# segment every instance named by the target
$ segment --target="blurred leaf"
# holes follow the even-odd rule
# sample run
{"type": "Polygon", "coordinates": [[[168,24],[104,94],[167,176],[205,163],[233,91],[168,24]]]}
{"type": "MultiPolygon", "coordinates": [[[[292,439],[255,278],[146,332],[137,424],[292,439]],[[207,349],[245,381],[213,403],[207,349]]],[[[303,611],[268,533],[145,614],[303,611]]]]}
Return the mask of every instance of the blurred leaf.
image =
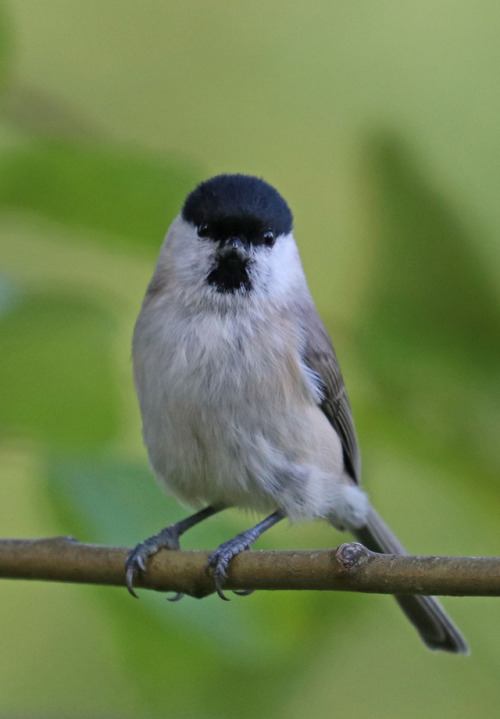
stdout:
{"type": "Polygon", "coordinates": [[[10,40],[3,4],[2,2],[0,5],[0,91],[3,91],[4,85],[4,80],[6,75],[8,55],[10,40]]]}
{"type": "Polygon", "coordinates": [[[97,128],[76,108],[67,100],[50,94],[47,90],[27,85],[23,85],[18,83],[7,86],[3,99],[2,108],[2,114],[9,124],[20,133],[31,134],[39,139],[43,138],[47,139],[54,138],[77,141],[95,141],[99,139],[100,134],[97,128]]]}
{"type": "Polygon", "coordinates": [[[0,275],[0,318],[11,311],[15,305],[20,299],[20,293],[17,286],[7,277],[0,275]]]}
{"type": "Polygon", "coordinates": [[[77,447],[91,447],[110,440],[118,431],[118,411],[119,401],[114,373],[110,359],[110,338],[112,324],[108,316],[94,306],[78,298],[61,293],[26,295],[0,319],[0,383],[2,387],[2,400],[0,404],[0,428],[3,434],[28,437],[49,442],[56,446],[77,447]]]}
{"type": "MultiPolygon", "coordinates": [[[[50,498],[63,532],[77,535],[82,540],[113,545],[132,546],[189,513],[188,509],[182,509],[175,500],[164,498],[149,468],[131,462],[80,457],[53,457],[48,464],[47,473],[50,498]]],[[[200,604],[190,598],[180,604],[168,605],[163,596],[147,592],[145,602],[167,628],[186,622],[192,632],[197,627],[207,637],[211,635],[235,654],[244,644],[248,653],[259,652],[254,633],[244,626],[235,642],[237,624],[242,618],[243,603],[236,603],[222,625],[216,620],[222,608],[221,601],[214,601],[210,596],[204,604],[204,612],[199,612],[200,604]]],[[[204,522],[205,542],[199,539],[199,531],[190,532],[199,549],[218,545],[224,537],[224,523],[218,520],[204,522]]]]}
{"type": "MultiPolygon", "coordinates": [[[[152,472],[144,465],[107,458],[98,459],[81,456],[59,456],[50,458],[47,468],[47,484],[52,505],[55,509],[62,532],[78,536],[82,540],[115,545],[132,546],[166,526],[188,515],[191,510],[181,507],[174,498],[165,497],[154,481],[152,472]]],[[[218,641],[237,654],[243,649],[248,656],[273,650],[247,626],[244,633],[240,628],[236,645],[233,622],[244,619],[252,626],[252,602],[234,601],[228,618],[227,606],[215,597],[210,597],[203,603],[204,611],[200,614],[199,603],[190,599],[177,606],[179,610],[167,612],[168,605],[160,603],[161,616],[169,625],[173,613],[177,620],[187,620],[193,628],[197,626],[208,635],[215,631],[218,641]]],[[[200,549],[212,549],[253,522],[245,513],[225,512],[193,529],[182,538],[182,547],[200,549]]],[[[311,612],[309,631],[315,623],[315,613],[311,612]]],[[[303,600],[299,600],[294,610],[300,613],[303,600]]],[[[279,547],[279,538],[274,542],[266,545],[279,547]]],[[[153,595],[149,592],[145,595],[148,603],[153,595]]],[[[295,629],[302,632],[305,622],[295,629]]],[[[281,654],[282,649],[278,646],[274,650],[281,654]]],[[[284,631],[284,642],[290,625],[284,631]]]]}
{"type": "Polygon", "coordinates": [[[123,239],[128,239],[130,244],[157,252],[160,239],[174,216],[179,212],[186,194],[195,184],[195,173],[181,163],[168,162],[149,156],[103,145],[79,144],[66,141],[33,141],[26,147],[6,152],[0,166],[0,208],[12,208],[32,211],[61,222],[109,233],[107,243],[115,241],[123,249],[123,239]]]}
{"type": "MultiPolygon", "coordinates": [[[[391,343],[410,345],[421,354],[431,344],[433,355],[441,351],[451,363],[473,363],[479,370],[497,368],[500,357],[500,344],[494,341],[500,339],[500,316],[499,295],[495,293],[474,249],[475,239],[469,235],[439,192],[429,185],[404,147],[389,137],[375,143],[372,153],[378,234],[372,285],[372,300],[368,323],[376,322],[377,335],[381,330],[391,343]]],[[[387,373],[388,380],[393,380],[392,368],[387,373]]],[[[386,353],[389,362],[392,356],[389,348],[386,353]]]]}
{"type": "MultiPolygon", "coordinates": [[[[186,712],[187,705],[193,714],[206,714],[209,707],[218,716],[253,715],[260,705],[262,693],[271,701],[276,700],[291,677],[303,674],[305,654],[312,653],[324,634],[326,621],[333,622],[336,631],[346,630],[359,602],[351,597],[320,593],[257,593],[246,599],[235,597],[231,603],[222,602],[215,595],[199,601],[188,598],[170,605],[162,594],[143,592],[139,603],[131,599],[125,589],[115,592],[107,588],[97,592],[112,632],[118,643],[123,663],[133,679],[145,707],[158,710],[167,705],[175,710],[186,712]],[[232,705],[223,711],[220,704],[220,686],[231,685],[232,705]],[[259,693],[247,692],[248,682],[259,685],[259,693]],[[193,684],[193,656],[196,663],[196,682],[193,684]],[[298,642],[303,649],[296,651],[298,642]]],[[[78,536],[82,540],[104,543],[132,545],[174,520],[167,501],[163,502],[148,470],[134,463],[58,456],[50,459],[47,466],[48,492],[62,531],[78,536]]],[[[211,528],[213,547],[223,540],[224,525],[220,517],[203,525],[211,528]]],[[[178,517],[188,513],[176,507],[178,517]]]]}
{"type": "MultiPolygon", "coordinates": [[[[491,421],[500,403],[500,309],[498,296],[474,249],[475,241],[437,190],[429,184],[407,151],[395,138],[388,136],[374,141],[371,151],[372,179],[374,191],[377,234],[371,284],[361,336],[363,354],[393,407],[399,406],[418,425],[461,451],[488,455],[488,445],[494,446],[499,422],[491,421]]],[[[492,453],[491,460],[498,466],[499,458],[492,453]]]]}
{"type": "MultiPolygon", "coordinates": [[[[79,538],[88,541],[116,545],[132,545],[175,520],[167,499],[162,499],[162,494],[146,464],[139,464],[135,462],[82,456],[70,456],[66,454],[52,456],[48,463],[47,472],[48,490],[57,509],[58,519],[66,532],[77,533],[79,538]]],[[[177,514],[184,515],[183,509],[176,507],[177,514]]]]}

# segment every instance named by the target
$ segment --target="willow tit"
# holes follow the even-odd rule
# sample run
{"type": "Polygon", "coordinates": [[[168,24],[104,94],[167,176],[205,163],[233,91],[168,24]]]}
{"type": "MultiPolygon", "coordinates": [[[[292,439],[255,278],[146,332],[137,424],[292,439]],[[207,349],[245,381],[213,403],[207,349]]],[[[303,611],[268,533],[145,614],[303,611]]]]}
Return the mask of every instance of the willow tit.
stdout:
{"type": "MultiPolygon", "coordinates": [[[[208,564],[220,596],[229,560],[252,545],[263,532],[287,516],[291,521],[324,519],[340,530],[346,529],[373,551],[404,554],[404,548],[371,506],[360,486],[360,457],[351,408],[335,352],[309,292],[292,231],[292,212],[277,190],[259,178],[238,174],[223,174],[201,183],[187,198],[181,212],[168,230],[133,333],[134,376],[142,416],[144,440],[155,476],[165,489],[198,512],[143,542],[130,552],[126,564],[127,585],[132,594],[135,575],[146,570],[146,559],[162,548],[179,549],[179,536],[189,528],[226,507],[238,507],[268,514],[267,518],[223,544],[210,555],[208,564]]],[[[398,602],[429,648],[459,653],[467,652],[466,642],[434,597],[397,596],[398,602]]]]}

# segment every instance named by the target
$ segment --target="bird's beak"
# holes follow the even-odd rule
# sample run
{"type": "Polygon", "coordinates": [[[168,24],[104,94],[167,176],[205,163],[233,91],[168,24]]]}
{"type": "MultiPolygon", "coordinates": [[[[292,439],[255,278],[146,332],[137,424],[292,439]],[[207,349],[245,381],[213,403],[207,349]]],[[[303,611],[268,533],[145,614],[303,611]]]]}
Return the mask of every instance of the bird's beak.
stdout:
{"type": "Polygon", "coordinates": [[[230,260],[236,260],[242,262],[248,261],[250,255],[248,242],[240,237],[231,237],[221,242],[217,250],[217,254],[219,259],[227,261],[230,260]]]}

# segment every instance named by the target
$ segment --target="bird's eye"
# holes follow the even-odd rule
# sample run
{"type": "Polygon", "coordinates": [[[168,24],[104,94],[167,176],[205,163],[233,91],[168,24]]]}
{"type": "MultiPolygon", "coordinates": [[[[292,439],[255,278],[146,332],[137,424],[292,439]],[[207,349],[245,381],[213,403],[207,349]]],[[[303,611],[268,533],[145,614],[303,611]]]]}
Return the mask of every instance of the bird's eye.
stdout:
{"type": "Polygon", "coordinates": [[[208,225],[204,224],[204,225],[199,226],[197,230],[198,234],[199,237],[204,238],[208,236],[209,236],[209,229],[208,225]]]}
{"type": "Polygon", "coordinates": [[[265,245],[269,247],[273,246],[275,242],[275,234],[271,231],[267,231],[263,236],[263,240],[265,245]]]}

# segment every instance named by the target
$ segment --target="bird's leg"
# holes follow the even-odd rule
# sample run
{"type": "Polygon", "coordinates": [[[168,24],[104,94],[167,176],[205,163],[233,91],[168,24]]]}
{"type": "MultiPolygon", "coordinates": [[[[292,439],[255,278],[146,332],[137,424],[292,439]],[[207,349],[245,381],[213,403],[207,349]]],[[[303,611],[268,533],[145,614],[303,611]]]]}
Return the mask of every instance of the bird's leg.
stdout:
{"type": "Polygon", "coordinates": [[[222,599],[227,600],[222,590],[222,586],[227,577],[226,571],[229,563],[233,557],[245,550],[250,548],[255,541],[267,530],[283,519],[285,515],[281,511],[277,511],[272,514],[253,527],[247,530],[242,532],[235,537],[223,543],[209,555],[206,570],[211,573],[214,579],[216,591],[222,599]]]}
{"type": "MultiPolygon", "coordinates": [[[[175,550],[180,548],[179,543],[179,539],[182,534],[189,529],[207,518],[224,509],[222,506],[209,506],[196,513],[176,523],[166,527],[157,534],[140,543],[133,549],[128,554],[125,565],[126,573],[126,585],[129,591],[133,596],[137,597],[133,587],[134,580],[139,571],[146,572],[146,563],[148,558],[156,553],[161,549],[168,549],[175,550]]],[[[182,595],[176,595],[174,599],[179,599],[182,595]]]]}

